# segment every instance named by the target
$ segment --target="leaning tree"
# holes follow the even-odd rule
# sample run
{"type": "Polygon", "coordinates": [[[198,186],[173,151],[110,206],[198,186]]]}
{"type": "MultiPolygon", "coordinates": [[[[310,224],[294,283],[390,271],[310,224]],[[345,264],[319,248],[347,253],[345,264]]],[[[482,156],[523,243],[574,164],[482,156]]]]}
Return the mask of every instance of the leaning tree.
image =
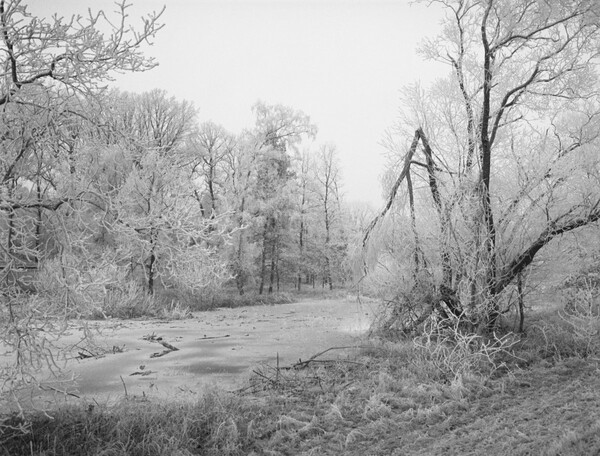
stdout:
{"type": "Polygon", "coordinates": [[[388,144],[398,153],[405,144],[386,205],[367,230],[363,242],[368,249],[376,231],[403,233],[412,263],[406,282],[423,287],[424,276],[431,287],[427,302],[413,308],[412,326],[422,322],[431,311],[468,317],[476,328],[493,330],[499,315],[502,294],[533,264],[537,254],[556,237],[600,220],[600,166],[598,153],[600,122],[597,69],[597,60],[600,49],[600,5],[594,0],[563,1],[515,0],[442,0],[429,2],[446,12],[440,36],[425,42],[420,50],[428,58],[447,64],[448,74],[425,89],[415,85],[404,90],[404,113],[388,144]],[[402,222],[402,227],[390,228],[390,217],[402,222]]]}

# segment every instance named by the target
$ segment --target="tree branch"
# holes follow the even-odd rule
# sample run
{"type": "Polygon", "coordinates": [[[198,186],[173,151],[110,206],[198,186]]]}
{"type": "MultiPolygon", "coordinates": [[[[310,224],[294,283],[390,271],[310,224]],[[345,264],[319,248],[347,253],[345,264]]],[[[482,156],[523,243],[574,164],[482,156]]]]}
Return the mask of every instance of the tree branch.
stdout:
{"type": "Polygon", "coordinates": [[[409,150],[405,157],[403,168],[400,174],[390,192],[387,203],[379,215],[376,216],[369,225],[366,230],[363,239],[363,248],[364,248],[372,231],[380,220],[385,216],[391,207],[396,197],[397,192],[402,182],[409,171],[411,162],[420,138],[420,133],[421,129],[420,128],[414,132],[415,134],[409,150]]]}
{"type": "Polygon", "coordinates": [[[537,253],[553,239],[560,235],[590,224],[600,220],[600,199],[594,205],[587,215],[583,216],[560,223],[560,220],[565,218],[565,214],[561,215],[551,222],[547,227],[530,246],[514,259],[505,267],[495,283],[492,290],[495,295],[499,294],[504,288],[509,285],[516,276],[532,263],[537,253]]]}

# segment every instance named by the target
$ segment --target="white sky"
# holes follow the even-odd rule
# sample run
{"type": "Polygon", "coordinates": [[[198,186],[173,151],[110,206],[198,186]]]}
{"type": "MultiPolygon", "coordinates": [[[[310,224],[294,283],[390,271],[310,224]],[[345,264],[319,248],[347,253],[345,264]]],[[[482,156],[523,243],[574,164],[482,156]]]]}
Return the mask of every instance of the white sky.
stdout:
{"type": "MultiPolygon", "coordinates": [[[[129,0],[134,5],[129,11],[135,22],[143,13],[167,7],[161,21],[166,24],[146,53],[157,58],[160,66],[149,72],[119,76],[117,82],[123,90],[142,92],[160,88],[177,97],[191,101],[199,110],[199,121],[212,120],[235,133],[253,125],[251,106],[259,99],[269,104],[281,103],[305,112],[319,128],[316,144],[332,143],[337,146],[342,168],[344,194],[349,201],[368,201],[379,207],[383,202],[379,179],[385,168],[384,149],[380,144],[386,129],[394,123],[399,107],[399,90],[409,83],[430,81],[437,66],[424,61],[415,51],[422,37],[435,35],[439,21],[437,11],[420,4],[412,5],[406,0],[129,0]]],[[[34,14],[48,17],[55,12],[68,16],[75,13],[85,13],[87,9],[114,11],[112,0],[24,0],[34,14]]]]}

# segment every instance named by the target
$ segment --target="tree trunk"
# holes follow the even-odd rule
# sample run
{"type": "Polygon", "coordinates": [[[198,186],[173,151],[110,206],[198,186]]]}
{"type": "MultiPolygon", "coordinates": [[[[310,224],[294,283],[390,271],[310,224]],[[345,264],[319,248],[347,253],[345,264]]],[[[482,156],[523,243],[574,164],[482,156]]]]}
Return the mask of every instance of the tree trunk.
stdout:
{"type": "Polygon", "coordinates": [[[442,285],[449,289],[452,289],[452,268],[450,250],[448,243],[448,237],[450,225],[450,220],[447,214],[447,209],[444,207],[438,185],[435,163],[433,159],[433,152],[425,135],[422,129],[418,128],[418,133],[424,148],[430,189],[436,210],[440,220],[440,252],[442,267],[442,285]]]}
{"type": "Polygon", "coordinates": [[[243,263],[244,259],[243,250],[243,238],[244,234],[240,230],[239,235],[237,258],[237,262],[236,285],[240,296],[244,295],[245,290],[244,289],[246,276],[245,278],[245,272],[243,263]]]}
{"type": "MultiPolygon", "coordinates": [[[[266,267],[266,247],[264,244],[263,246],[261,258],[260,284],[259,285],[259,295],[262,295],[264,290],[265,279],[266,267]]],[[[265,241],[263,237],[263,245],[265,241]]]]}
{"type": "MultiPolygon", "coordinates": [[[[36,266],[39,265],[41,253],[41,232],[43,220],[43,214],[41,206],[38,206],[37,210],[37,214],[35,230],[35,256],[34,260],[36,264],[36,266]]],[[[36,183],[36,188],[38,204],[42,202],[42,194],[40,181],[39,174],[36,183]]]]}
{"type": "Polygon", "coordinates": [[[491,161],[491,152],[492,146],[489,134],[489,129],[491,98],[491,93],[493,86],[492,62],[495,56],[490,48],[487,36],[487,21],[493,5],[490,1],[484,15],[481,28],[481,38],[484,50],[483,89],[482,111],[480,132],[481,174],[479,189],[486,231],[486,235],[484,238],[485,250],[487,254],[486,263],[486,273],[484,297],[492,300],[488,313],[488,330],[492,331],[498,317],[498,304],[493,292],[494,285],[496,281],[496,232],[490,195],[491,161]]]}
{"type": "Polygon", "coordinates": [[[454,315],[458,316],[462,314],[462,306],[453,287],[453,274],[449,242],[449,233],[451,221],[449,215],[449,209],[444,207],[438,185],[435,163],[433,159],[433,153],[426,136],[420,127],[418,133],[423,145],[426,157],[426,164],[428,175],[430,191],[440,220],[440,253],[442,268],[442,282],[439,288],[440,300],[445,302],[449,309],[454,315]]]}
{"type": "Polygon", "coordinates": [[[271,254],[270,275],[269,280],[269,284],[268,293],[272,295],[274,284],[275,279],[276,253],[276,243],[274,240],[272,243],[271,254]]]}
{"type": "MultiPolygon", "coordinates": [[[[299,259],[297,267],[297,287],[298,291],[301,291],[301,285],[302,279],[301,281],[302,265],[304,245],[304,225],[303,214],[301,214],[301,218],[299,235],[299,259]]],[[[304,194],[303,196],[302,205],[304,205],[304,194]]]]}
{"type": "Polygon", "coordinates": [[[268,232],[269,222],[268,219],[265,223],[263,233],[262,248],[261,261],[260,276],[259,295],[263,295],[266,278],[266,272],[267,250],[269,247],[269,234],[268,232]]]}
{"type": "Polygon", "coordinates": [[[15,235],[14,220],[15,214],[13,209],[8,212],[8,221],[7,240],[8,254],[12,257],[14,253],[15,242],[14,239],[15,235]]]}
{"type": "Polygon", "coordinates": [[[147,290],[149,295],[154,295],[154,267],[156,259],[153,248],[152,249],[149,258],[147,266],[147,290]]]}
{"type": "MultiPolygon", "coordinates": [[[[7,241],[7,248],[9,257],[12,257],[14,253],[15,243],[14,236],[15,238],[15,229],[14,225],[15,211],[14,209],[10,209],[7,216],[8,220],[7,241]]],[[[8,185],[8,195],[12,200],[14,189],[14,180],[8,185]]],[[[7,261],[9,261],[13,258],[8,258],[7,261]]]]}
{"type": "Polygon", "coordinates": [[[239,209],[238,222],[239,235],[237,255],[237,262],[236,285],[237,289],[240,296],[244,295],[245,290],[244,290],[246,278],[245,268],[243,263],[244,259],[244,250],[243,252],[244,244],[244,235],[242,230],[243,224],[243,215],[245,208],[245,199],[246,198],[242,197],[239,209]]]}
{"type": "Polygon", "coordinates": [[[416,223],[416,218],[415,209],[413,188],[410,170],[406,174],[406,178],[408,190],[409,200],[410,217],[411,221],[411,227],[413,234],[415,245],[413,253],[414,265],[414,278],[416,282],[417,278],[420,269],[421,257],[424,256],[421,249],[420,244],[416,223]]]}

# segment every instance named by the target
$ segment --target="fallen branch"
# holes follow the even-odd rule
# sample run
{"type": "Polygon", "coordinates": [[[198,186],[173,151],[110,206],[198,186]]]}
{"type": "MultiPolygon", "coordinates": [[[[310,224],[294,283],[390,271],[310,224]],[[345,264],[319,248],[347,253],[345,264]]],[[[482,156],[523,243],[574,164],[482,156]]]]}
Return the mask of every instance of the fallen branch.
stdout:
{"type": "Polygon", "coordinates": [[[48,385],[40,385],[40,389],[44,391],[50,390],[64,395],[68,395],[79,399],[81,397],[76,394],[67,391],[61,390],[52,386],[48,385]]]}
{"type": "Polygon", "coordinates": [[[368,348],[364,346],[341,346],[339,347],[331,347],[316,354],[307,360],[303,361],[301,359],[291,367],[295,369],[299,369],[307,367],[310,363],[315,361],[315,359],[328,352],[334,350],[341,350],[355,348],[368,348]]]}
{"type": "Polygon", "coordinates": [[[221,336],[208,336],[210,337],[205,336],[201,338],[195,339],[198,340],[210,340],[212,339],[227,338],[231,336],[228,334],[221,336]]]}
{"type": "Polygon", "coordinates": [[[151,358],[156,358],[161,357],[173,351],[174,350],[167,349],[169,350],[164,350],[161,352],[156,352],[151,354],[150,357],[151,358]]]}
{"type": "Polygon", "coordinates": [[[137,371],[129,375],[132,376],[137,376],[135,375],[143,376],[147,376],[155,372],[150,370],[147,370],[143,371],[137,371]]]}
{"type": "Polygon", "coordinates": [[[128,397],[128,394],[126,385],[122,376],[120,374],[120,378],[124,388],[125,396],[126,397],[128,397]]]}
{"type": "Polygon", "coordinates": [[[274,384],[277,384],[277,381],[276,381],[271,378],[270,378],[256,370],[253,370],[253,373],[266,380],[274,384]]]}
{"type": "Polygon", "coordinates": [[[178,348],[164,341],[162,337],[158,337],[153,333],[150,335],[146,335],[141,339],[153,342],[157,342],[167,349],[161,352],[157,352],[150,355],[150,358],[155,358],[163,356],[173,351],[178,351],[178,348]]]}
{"type": "Polygon", "coordinates": [[[93,358],[97,356],[93,354],[89,354],[92,353],[86,350],[89,353],[85,353],[82,351],[78,351],[78,359],[84,359],[93,358]]]}
{"type": "Polygon", "coordinates": [[[291,367],[281,369],[285,369],[295,368],[296,369],[306,367],[303,363],[317,363],[330,364],[341,363],[358,365],[366,367],[368,365],[367,364],[356,361],[347,360],[339,359],[328,359],[320,360],[316,359],[313,359],[302,362],[302,366],[298,367],[295,365],[291,367]]]}
{"type": "Polygon", "coordinates": [[[180,350],[176,347],[160,339],[157,339],[157,342],[164,346],[166,348],[170,351],[176,351],[180,350]]]}

